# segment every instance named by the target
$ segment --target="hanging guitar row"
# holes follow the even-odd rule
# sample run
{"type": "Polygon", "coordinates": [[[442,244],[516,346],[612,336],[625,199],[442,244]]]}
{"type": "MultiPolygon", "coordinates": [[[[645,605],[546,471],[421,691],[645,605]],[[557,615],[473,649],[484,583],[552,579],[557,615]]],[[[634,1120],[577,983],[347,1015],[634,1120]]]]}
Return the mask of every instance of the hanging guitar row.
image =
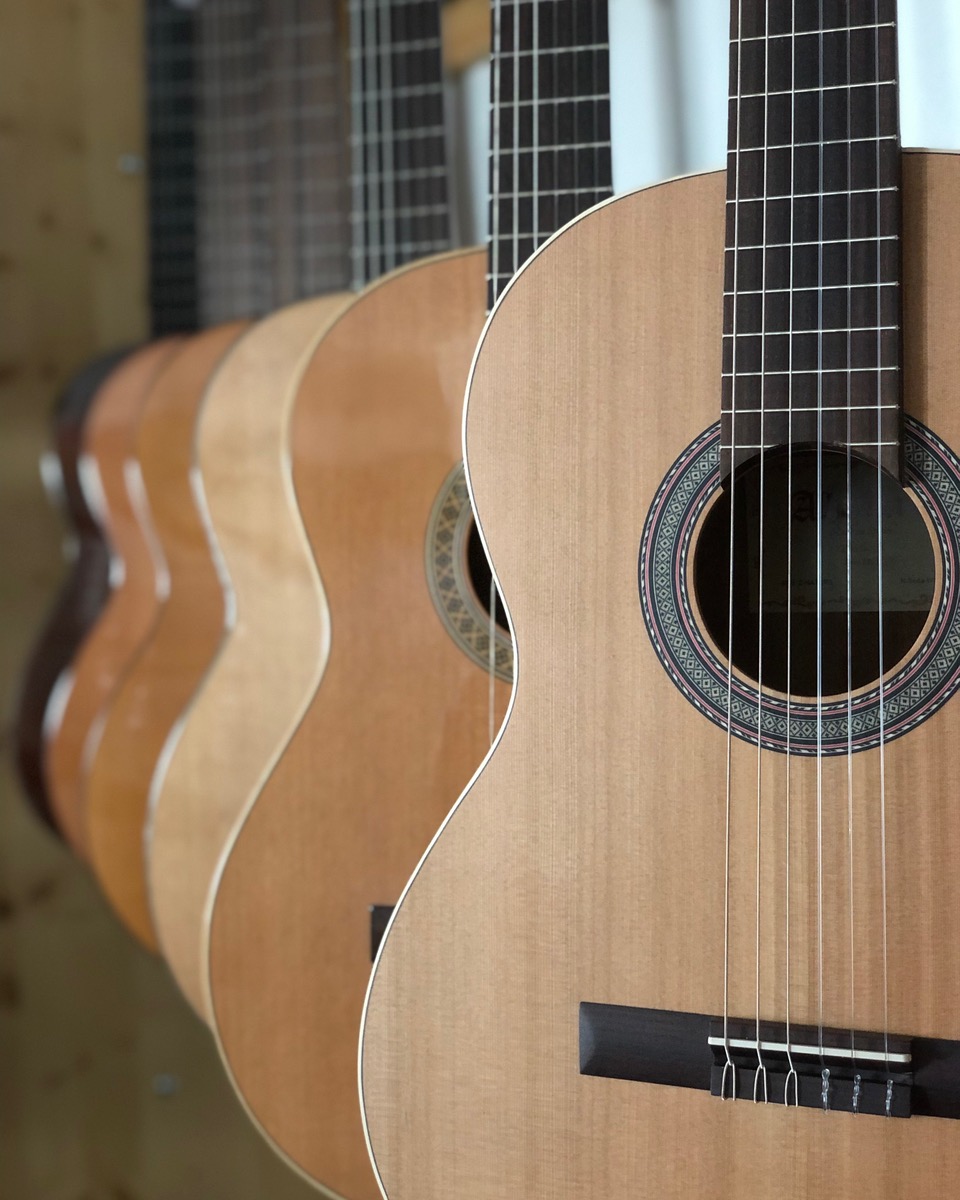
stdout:
{"type": "Polygon", "coordinates": [[[280,1155],[327,1195],[352,1200],[809,1197],[832,1191],[897,1198],[949,1194],[960,1110],[960,826],[952,797],[960,769],[960,444],[956,156],[900,152],[896,0],[732,0],[728,169],[612,197],[607,4],[598,0],[492,0],[488,248],[456,249],[438,0],[312,0],[296,9],[216,0],[155,19],[152,106],[155,341],[92,365],[63,397],[51,460],[76,532],[75,564],[26,671],[16,732],[22,780],[33,805],[88,865],[120,920],[169,970],[211,1033],[250,1118],[280,1155]],[[186,62],[200,73],[189,105],[182,87],[186,62]]]}

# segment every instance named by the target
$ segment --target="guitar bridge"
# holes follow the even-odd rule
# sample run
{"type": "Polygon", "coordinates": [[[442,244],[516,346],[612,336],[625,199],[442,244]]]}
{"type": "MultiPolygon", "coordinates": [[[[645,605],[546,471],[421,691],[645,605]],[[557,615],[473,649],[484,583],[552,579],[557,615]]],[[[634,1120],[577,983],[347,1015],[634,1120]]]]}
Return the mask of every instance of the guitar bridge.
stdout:
{"type": "Polygon", "coordinates": [[[791,1025],[789,1043],[785,1023],[761,1021],[758,1029],[756,1020],[728,1019],[697,1014],[584,1002],[579,1006],[580,1074],[704,1090],[721,1099],[745,1100],[893,1118],[920,1116],[960,1119],[960,1042],[942,1039],[912,1038],[859,1031],[791,1025]]]}

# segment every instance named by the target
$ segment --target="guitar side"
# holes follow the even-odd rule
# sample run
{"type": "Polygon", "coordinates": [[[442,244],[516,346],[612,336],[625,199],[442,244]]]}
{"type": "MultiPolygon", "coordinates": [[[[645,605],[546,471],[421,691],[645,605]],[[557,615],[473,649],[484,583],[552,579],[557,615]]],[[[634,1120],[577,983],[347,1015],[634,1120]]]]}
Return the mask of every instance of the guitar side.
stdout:
{"type": "MultiPolygon", "coordinates": [[[[389,1200],[540,1195],[562,1200],[593,1194],[611,1200],[806,1196],[830,1188],[916,1200],[948,1190],[958,1128],[952,1120],[858,1118],[777,1104],[723,1103],[708,1092],[580,1074],[579,1004],[589,1002],[714,1015],[724,1010],[724,733],[689,702],[658,661],[642,615],[637,560],[651,502],[681,454],[715,423],[719,412],[724,176],[714,174],[660,185],[601,206],[562,231],[517,277],[485,331],[467,400],[466,443],[472,491],[517,637],[518,679],[513,707],[493,753],[449,817],[412,879],[385,939],[368,994],[361,1040],[361,1089],[365,1126],[381,1187],[389,1200]]],[[[889,1029],[955,1040],[960,1033],[958,940],[960,825],[950,798],[960,764],[960,710],[956,698],[886,748],[890,988],[889,1029]]],[[[952,236],[960,203],[960,159],[915,153],[904,158],[906,410],[953,448],[960,446],[956,320],[960,253],[952,236]]],[[[730,1011],[754,1013],[752,823],[756,821],[757,750],[736,738],[732,753],[734,851],[730,941],[730,1011]]],[[[878,919],[877,826],[878,752],[856,755],[855,827],[861,840],[855,932],[865,965],[856,980],[858,1029],[883,1028],[878,919]]],[[[826,928],[824,1020],[841,1028],[851,1026],[843,809],[825,812],[824,899],[845,917],[826,928]]],[[[795,913],[791,994],[794,1021],[817,1024],[817,930],[810,904],[795,913]]],[[[763,1017],[785,1018],[783,907],[773,900],[764,914],[763,1017]]],[[[793,844],[816,845],[816,763],[794,757],[793,844]]],[[[783,862],[771,850],[785,835],[783,813],[773,814],[761,869],[765,886],[783,878],[783,862]]],[[[795,896],[816,895],[816,854],[795,861],[795,896]]],[[[761,770],[766,795],[782,778],[784,755],[764,751],[761,770]]],[[[845,789],[845,760],[824,760],[824,795],[845,789]]]]}
{"type": "MultiPolygon", "coordinates": [[[[292,422],[296,491],[330,611],[330,657],[310,708],[228,848],[213,905],[209,933],[209,984],[216,1034],[226,1066],[254,1121],[285,1158],[329,1193],[365,1200],[377,1197],[355,1104],[355,1046],[371,958],[371,906],[390,906],[454,796],[474,771],[489,743],[489,675],[453,639],[434,606],[425,566],[431,511],[459,461],[462,396],[471,355],[483,321],[485,256],[478,250],[424,260],[389,275],[361,293],[320,342],[303,377],[292,422]]],[[[495,683],[496,721],[503,713],[508,685],[495,683]]]]}
{"type": "Polygon", "coordinates": [[[224,626],[224,595],[195,500],[193,485],[195,424],[208,380],[223,356],[247,325],[238,321],[192,336],[164,367],[153,386],[139,427],[138,452],[149,508],[166,566],[160,585],[166,596],[151,635],[111,698],[97,730],[98,739],[91,753],[85,800],[90,863],[105,894],[124,924],[148,949],[157,949],[147,890],[143,839],[150,785],[167,737],[217,651],[224,626]]]}
{"type": "Polygon", "coordinates": [[[69,569],[23,669],[13,728],[15,760],[19,778],[36,814],[52,828],[58,828],[44,764],[47,730],[57,719],[54,703],[58,690],[62,696],[69,685],[69,667],[74,654],[106,600],[108,585],[108,548],[84,498],[77,470],[84,422],[96,402],[101,386],[124,356],[113,352],[87,365],[69,384],[58,404],[53,423],[54,446],[49,457],[58,477],[47,485],[57,503],[61,503],[71,528],[66,541],[70,548],[69,569]]]}
{"type": "Polygon", "coordinates": [[[176,344],[172,338],[137,349],[111,374],[89,419],[84,440],[83,456],[92,462],[102,511],[98,513],[111,547],[111,590],[107,603],[76,656],[72,669],[72,683],[56,730],[52,733],[46,749],[46,771],[57,821],[70,844],[81,857],[86,857],[86,822],[82,807],[85,745],[95,721],[128,664],[133,660],[159,612],[151,531],[142,527],[146,515],[137,511],[134,490],[140,489],[139,468],[134,453],[140,417],[152,382],[176,344]]]}
{"type": "Polygon", "coordinates": [[[197,456],[212,539],[230,578],[230,629],[214,663],[173,734],[152,787],[147,845],[151,904],[162,951],[186,998],[202,1016],[201,955],[206,903],[224,846],[295,728],[319,680],[329,643],[327,608],[294,496],[290,465],[290,411],[302,372],[316,343],[353,296],[330,295],[295,304],[259,322],[234,345],[211,382],[197,428],[197,456]]]}

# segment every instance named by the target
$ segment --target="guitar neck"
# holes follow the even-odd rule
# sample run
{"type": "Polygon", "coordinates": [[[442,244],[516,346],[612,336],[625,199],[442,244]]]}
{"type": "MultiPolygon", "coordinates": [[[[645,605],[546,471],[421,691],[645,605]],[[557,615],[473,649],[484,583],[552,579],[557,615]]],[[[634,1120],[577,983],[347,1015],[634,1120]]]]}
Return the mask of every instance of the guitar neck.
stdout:
{"type": "Polygon", "coordinates": [[[895,0],[873,0],[854,7],[837,0],[770,6],[763,0],[737,0],[732,19],[722,412],[722,472],[778,446],[805,442],[843,447],[899,476],[901,425],[900,338],[900,158],[895,0]]]}
{"type": "Polygon", "coordinates": [[[349,170],[338,0],[311,0],[290,5],[288,0],[267,0],[264,5],[263,88],[264,138],[270,152],[270,185],[266,218],[266,241],[272,290],[271,308],[311,296],[343,290],[349,282],[349,170]]]}
{"type": "Polygon", "coordinates": [[[146,34],[147,120],[149,178],[149,295],[153,336],[196,329],[199,322],[197,264],[195,14],[160,0],[149,0],[145,10],[146,34]]]}
{"type": "Polygon", "coordinates": [[[147,7],[150,167],[151,300],[155,334],[188,330],[242,316],[257,315],[309,295],[343,289],[349,273],[348,191],[337,0],[303,0],[293,7],[283,0],[209,0],[197,8],[179,8],[163,0],[152,0],[147,7]]]}
{"type": "Polygon", "coordinates": [[[382,0],[350,0],[350,38],[352,146],[352,273],[357,289],[386,272],[418,258],[448,249],[451,243],[451,215],[445,133],[441,29],[439,0],[406,0],[397,4],[382,0]]]}
{"type": "Polygon", "coordinates": [[[516,271],[547,238],[587,208],[608,197],[612,191],[610,140],[608,20],[606,0],[583,5],[570,0],[494,0],[492,16],[490,219],[488,303],[491,308],[516,271]]]}
{"type": "Polygon", "coordinates": [[[346,211],[347,203],[339,79],[340,52],[335,0],[313,0],[296,6],[260,0],[211,0],[198,10],[200,40],[198,173],[201,317],[208,324],[260,314],[305,295],[344,286],[347,270],[346,211]]]}

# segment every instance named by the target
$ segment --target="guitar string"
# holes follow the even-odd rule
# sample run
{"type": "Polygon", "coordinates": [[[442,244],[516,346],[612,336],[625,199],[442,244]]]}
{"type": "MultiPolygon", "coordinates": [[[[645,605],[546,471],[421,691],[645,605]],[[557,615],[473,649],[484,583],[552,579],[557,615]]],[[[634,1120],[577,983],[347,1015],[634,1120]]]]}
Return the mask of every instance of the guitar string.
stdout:
{"type": "MultiPolygon", "coordinates": [[[[593,117],[592,129],[594,149],[593,154],[593,176],[592,183],[594,188],[592,203],[599,202],[599,191],[601,152],[599,104],[596,99],[591,102],[593,117]]],[[[591,52],[592,76],[592,84],[591,95],[595,97],[601,94],[598,67],[598,47],[601,42],[598,20],[600,5],[594,3],[591,7],[591,31],[590,44],[593,48],[591,52]]]]}
{"type": "MultiPolygon", "coordinates": [[[[879,368],[876,373],[877,427],[877,536],[878,580],[879,740],[882,934],[883,974],[883,1022],[886,1069],[890,1072],[889,1051],[888,916],[886,826],[886,802],[884,636],[883,624],[884,604],[882,479],[882,451],[883,377],[879,368]]],[[[880,0],[875,0],[874,46],[877,65],[877,85],[875,93],[876,177],[876,198],[877,334],[877,366],[882,366],[882,286],[882,242],[880,237],[882,213],[881,170],[881,117],[880,48],[880,0]]],[[[888,1097],[892,1082],[888,1079],[888,1097]]]]}
{"type": "Polygon", "coordinates": [[[378,119],[378,77],[376,56],[377,34],[374,11],[371,3],[362,0],[365,64],[363,97],[365,113],[364,132],[366,144],[368,179],[367,193],[368,237],[367,253],[368,265],[364,282],[368,282],[379,277],[384,271],[381,206],[380,133],[378,119]]]}
{"type": "MultiPolygon", "coordinates": [[[[846,452],[846,566],[847,746],[847,806],[850,990],[850,1034],[851,1062],[856,1069],[856,1049],[855,907],[853,755],[853,629],[852,472],[853,336],[853,223],[853,207],[849,194],[846,198],[847,210],[847,307],[846,452]]],[[[852,27],[847,29],[846,43],[847,115],[847,193],[854,187],[853,168],[853,137],[852,46],[852,27]]]]}
{"type": "MultiPolygon", "coordinates": [[[[503,44],[501,0],[494,0],[492,11],[491,114],[490,163],[490,224],[489,247],[488,312],[492,309],[498,294],[501,269],[500,264],[501,146],[501,89],[502,79],[501,62],[505,48],[503,44]]],[[[495,739],[496,603],[497,591],[492,566],[489,562],[490,568],[488,648],[488,741],[491,747],[495,739]]],[[[515,111],[513,118],[515,123],[518,115],[515,111]]]]}
{"type": "Polygon", "coordinates": [[[501,139],[501,86],[502,0],[493,0],[493,42],[494,50],[492,66],[491,104],[490,193],[490,276],[488,292],[488,309],[492,309],[496,299],[500,273],[500,187],[501,165],[500,161],[501,139]]]}
{"type": "MultiPolygon", "coordinates": [[[[817,935],[818,985],[818,1046],[822,1069],[827,1070],[823,1063],[824,1048],[823,1035],[824,996],[823,854],[822,828],[823,824],[822,696],[823,690],[823,389],[824,383],[823,362],[824,340],[823,288],[824,278],[824,121],[824,0],[819,0],[819,152],[818,249],[817,425],[817,463],[816,640],[816,804],[817,826],[817,935]]],[[[824,1075],[824,1089],[828,1088],[829,1075],[824,1075]]]]}
{"type": "Polygon", "coordinates": [[[787,500],[786,513],[787,535],[786,620],[786,769],[785,822],[786,830],[785,861],[785,1035],[788,1070],[784,1086],[784,1105],[788,1107],[791,1081],[793,1085],[794,1104],[799,1105],[799,1081],[793,1058],[791,1023],[791,855],[792,665],[793,513],[793,360],[795,236],[796,148],[796,0],[791,0],[790,171],[790,241],[788,304],[788,422],[787,445],[787,500]]]}
{"type": "Polygon", "coordinates": [[[350,156],[351,188],[351,287],[357,292],[362,286],[365,269],[365,234],[363,220],[365,208],[364,167],[366,148],[363,134],[364,118],[362,103],[363,89],[363,62],[362,17],[357,0],[351,0],[348,16],[348,37],[350,48],[350,73],[349,80],[351,113],[350,156]]]}
{"type": "Polygon", "coordinates": [[[378,130],[382,170],[379,183],[383,188],[383,244],[384,269],[390,271],[397,265],[397,245],[396,212],[394,201],[395,174],[394,169],[394,105],[392,101],[392,82],[391,57],[393,53],[390,24],[390,0],[378,0],[377,18],[379,45],[379,61],[378,96],[380,117],[378,130]]]}
{"type": "MultiPolygon", "coordinates": [[[[395,267],[404,263],[412,253],[406,249],[416,241],[413,212],[427,212],[426,201],[422,210],[416,192],[415,174],[420,172],[419,157],[426,149],[425,138],[406,135],[426,130],[426,122],[419,121],[418,100],[407,93],[410,83],[409,59],[411,52],[406,49],[413,42],[426,41],[428,32],[420,3],[394,6],[388,2],[382,11],[390,51],[384,61],[385,86],[384,123],[385,184],[388,188],[390,257],[395,267]]],[[[423,220],[432,240],[434,221],[433,214],[423,220]]]]}
{"type": "MultiPolygon", "coordinates": [[[[768,1080],[761,1045],[761,897],[762,875],[762,743],[763,691],[764,517],[766,452],[761,449],[759,456],[760,485],[758,531],[758,635],[757,702],[756,810],[756,965],[755,980],[757,1069],[754,1076],[753,1100],[757,1103],[760,1082],[764,1102],[768,1101],[768,1080]]],[[[759,401],[760,446],[765,447],[765,413],[766,383],[764,373],[766,365],[766,348],[767,220],[769,121],[770,110],[769,49],[770,0],[765,0],[764,19],[764,117],[762,185],[763,205],[762,228],[760,318],[761,332],[760,392],[759,401]]]]}
{"type": "Polygon", "coordinates": [[[512,260],[510,264],[511,276],[515,274],[519,266],[519,223],[520,161],[520,46],[519,42],[521,13],[520,8],[520,0],[514,0],[513,21],[513,101],[512,124],[513,139],[512,208],[512,260]]]}
{"type": "MultiPolygon", "coordinates": [[[[411,70],[410,54],[403,51],[403,47],[412,43],[426,45],[430,34],[425,13],[420,5],[405,5],[390,13],[397,50],[391,79],[396,91],[392,100],[395,126],[404,135],[427,129],[427,122],[418,109],[419,100],[407,92],[416,76],[415,59],[411,70]]],[[[397,169],[393,188],[394,202],[397,208],[396,229],[398,261],[403,262],[411,252],[406,249],[416,243],[416,212],[427,211],[427,199],[420,200],[418,189],[428,157],[427,136],[401,136],[396,139],[392,151],[397,169]]],[[[430,232],[431,241],[436,235],[439,218],[430,212],[423,224],[430,232]]]]}
{"type": "MultiPolygon", "coordinates": [[[[223,40],[223,15],[219,0],[215,0],[211,6],[209,19],[204,21],[201,13],[202,27],[212,31],[212,47],[206,43],[201,27],[200,71],[207,97],[203,107],[207,128],[205,143],[212,152],[207,161],[212,161],[214,180],[212,206],[217,212],[216,228],[226,229],[226,211],[225,180],[226,158],[216,132],[218,124],[222,134],[225,124],[225,98],[219,80],[220,63],[214,52],[223,40]],[[214,114],[212,122],[208,114],[212,110],[214,114]]],[[[219,297],[216,289],[217,263],[221,253],[214,236],[209,239],[205,236],[202,243],[201,261],[206,260],[206,267],[201,284],[201,325],[208,324],[210,313],[219,309],[219,297]]],[[[210,189],[208,184],[204,208],[211,204],[210,189]]],[[[206,233],[211,232],[209,223],[206,233]]]]}
{"type": "Polygon", "coordinates": [[[384,78],[388,36],[382,26],[382,0],[370,0],[370,15],[373,32],[371,51],[372,72],[374,83],[374,92],[372,100],[373,125],[376,132],[374,144],[376,159],[376,187],[378,210],[377,230],[378,278],[389,270],[388,247],[389,196],[386,175],[387,140],[385,127],[386,98],[384,78]]]}
{"type": "Polygon", "coordinates": [[[723,1037],[725,1061],[721,1079],[721,1099],[725,1099],[728,1073],[732,1084],[731,1097],[737,1099],[736,1069],[731,1056],[729,1034],[729,966],[731,812],[732,794],[732,707],[734,596],[734,527],[736,468],[736,363],[737,357],[740,191],[740,147],[742,118],[742,34],[743,0],[737,0],[737,24],[735,40],[737,86],[734,146],[734,229],[732,299],[732,336],[730,440],[729,551],[726,748],[725,791],[725,865],[724,898],[723,1037]]]}
{"type": "MultiPolygon", "coordinates": [[[[574,196],[574,203],[571,207],[575,209],[579,207],[582,201],[582,193],[580,187],[580,177],[579,162],[581,151],[577,148],[581,142],[578,133],[579,106],[575,103],[570,105],[571,114],[570,118],[571,126],[570,130],[574,145],[571,151],[573,166],[574,196]]],[[[573,12],[571,16],[571,45],[576,47],[576,33],[578,26],[579,0],[574,0],[573,12]]],[[[573,60],[571,69],[575,71],[575,56],[573,60]]],[[[575,211],[570,216],[577,215],[575,211]]]]}
{"type": "Polygon", "coordinates": [[[554,210],[554,226],[559,229],[564,214],[563,207],[563,192],[560,168],[560,105],[559,101],[560,89],[560,63],[561,25],[559,17],[555,17],[553,45],[553,71],[556,93],[552,106],[553,182],[556,193],[553,198],[554,210]]]}
{"type": "MultiPolygon", "coordinates": [[[[515,148],[513,181],[514,203],[513,239],[514,251],[511,267],[511,275],[518,269],[518,210],[520,185],[518,172],[519,168],[519,131],[520,115],[519,102],[520,58],[520,21],[519,0],[515,0],[515,6],[512,14],[514,41],[514,107],[511,115],[515,148]]],[[[488,741],[492,747],[496,734],[496,611],[497,591],[493,570],[490,564],[490,577],[488,625],[488,741]]],[[[539,8],[539,0],[533,5],[535,26],[533,60],[536,64],[537,47],[536,42],[536,18],[539,8]]],[[[498,41],[495,48],[495,54],[499,55],[505,52],[505,47],[498,41]]],[[[495,269],[494,296],[500,289],[499,277],[495,269]]],[[[534,126],[536,126],[536,103],[539,97],[534,89],[534,126]]],[[[534,180],[537,172],[537,156],[535,151],[533,158],[534,180]]],[[[494,197],[494,205],[498,207],[502,197],[497,193],[494,197]]],[[[495,146],[495,153],[499,155],[500,147],[495,146]]]]}

